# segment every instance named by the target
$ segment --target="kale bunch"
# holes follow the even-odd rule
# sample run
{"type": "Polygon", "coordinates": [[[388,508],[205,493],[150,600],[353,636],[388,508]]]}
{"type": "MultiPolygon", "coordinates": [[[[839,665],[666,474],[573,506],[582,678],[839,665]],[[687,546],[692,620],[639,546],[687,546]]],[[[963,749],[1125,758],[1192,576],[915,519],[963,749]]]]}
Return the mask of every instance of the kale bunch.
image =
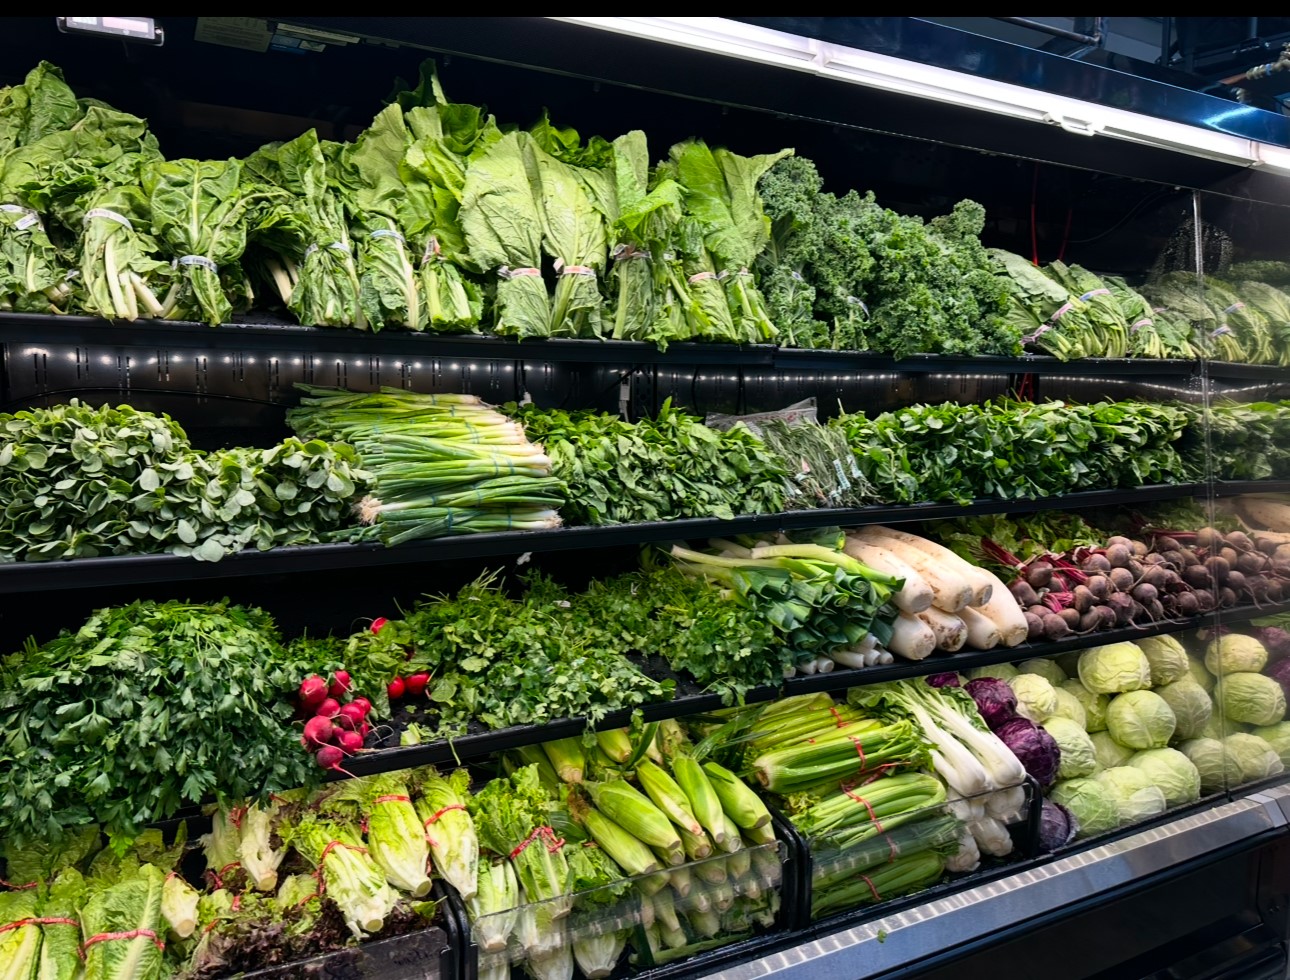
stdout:
{"type": "Polygon", "coordinates": [[[960,201],[950,214],[928,222],[878,206],[874,194],[851,191],[841,197],[825,192],[813,162],[797,156],[780,160],[758,182],[764,209],[772,224],[772,240],[759,259],[762,290],[783,342],[793,346],[870,350],[900,357],[918,353],[1014,355],[1021,351],[1019,331],[1004,320],[1008,289],[994,274],[992,263],[980,240],[985,210],[973,201],[960,201]]]}

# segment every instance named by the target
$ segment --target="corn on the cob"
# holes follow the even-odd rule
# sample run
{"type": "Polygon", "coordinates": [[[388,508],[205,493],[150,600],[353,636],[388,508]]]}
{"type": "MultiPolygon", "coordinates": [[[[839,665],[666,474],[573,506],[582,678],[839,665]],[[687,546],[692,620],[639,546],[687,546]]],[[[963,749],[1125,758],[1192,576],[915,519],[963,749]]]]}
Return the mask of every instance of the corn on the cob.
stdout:
{"type": "Polygon", "coordinates": [[[682,843],[667,816],[644,795],[622,780],[610,780],[588,786],[597,808],[627,832],[645,844],[661,849],[668,857],[668,864],[678,864],[684,861],[682,843]]]}
{"type": "Polygon", "coordinates": [[[682,843],[687,858],[691,861],[699,861],[710,857],[713,852],[713,843],[702,828],[698,834],[690,834],[684,827],[678,827],[677,831],[682,843]]]}
{"type": "Polygon", "coordinates": [[[687,913],[686,918],[693,931],[701,938],[708,939],[716,937],[721,931],[721,922],[719,917],[713,909],[711,907],[701,910],[694,910],[687,913]]]}
{"type": "Polygon", "coordinates": [[[542,747],[538,745],[524,745],[508,752],[503,757],[504,767],[508,775],[525,766],[534,765],[541,784],[552,794],[559,793],[560,779],[542,747]]]}
{"type": "Polygon", "coordinates": [[[703,763],[703,769],[719,799],[724,812],[739,829],[751,830],[767,826],[771,823],[771,814],[762,799],[734,773],[714,762],[703,763]]]}
{"type": "Polygon", "coordinates": [[[709,886],[724,884],[727,879],[727,870],[724,855],[709,858],[694,865],[693,874],[709,886]]]}
{"type": "Polygon", "coordinates": [[[676,911],[671,890],[665,888],[656,893],[652,898],[656,920],[664,931],[672,931],[682,929],[676,911]]]}
{"type": "Polygon", "coordinates": [[[724,814],[720,801],[701,765],[688,754],[679,753],[672,758],[672,770],[677,782],[686,795],[691,810],[700,824],[718,846],[724,846],[726,836],[724,814]]]}
{"type": "Polygon", "coordinates": [[[585,752],[580,737],[572,737],[543,743],[542,748],[560,780],[568,784],[580,784],[583,780],[586,764],[585,752]]]}
{"type": "Polygon", "coordinates": [[[597,742],[601,750],[616,763],[624,763],[632,754],[633,748],[628,730],[624,728],[601,730],[596,733],[597,742]]]}
{"type": "Polygon", "coordinates": [[[704,832],[692,811],[685,793],[672,777],[658,765],[648,760],[643,760],[637,765],[636,773],[637,778],[645,792],[654,803],[676,826],[684,829],[695,836],[704,832]]]}
{"type": "Polygon", "coordinates": [[[677,896],[683,898],[689,894],[692,886],[692,878],[690,869],[684,865],[672,868],[668,873],[669,883],[677,896]]]}
{"type": "Polygon", "coordinates": [[[583,816],[584,825],[592,838],[630,877],[658,871],[660,864],[648,847],[602,813],[589,808],[583,816]]]}

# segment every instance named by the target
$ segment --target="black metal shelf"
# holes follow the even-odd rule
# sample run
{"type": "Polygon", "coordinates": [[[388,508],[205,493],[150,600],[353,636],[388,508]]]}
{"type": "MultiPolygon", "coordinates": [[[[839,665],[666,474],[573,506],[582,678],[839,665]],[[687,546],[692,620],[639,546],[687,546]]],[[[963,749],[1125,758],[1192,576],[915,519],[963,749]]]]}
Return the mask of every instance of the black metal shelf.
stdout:
{"type": "Polygon", "coordinates": [[[562,551],[605,548],[710,537],[880,523],[904,523],[966,516],[1142,503],[1204,495],[1202,484],[1187,483],[1086,492],[1046,498],[978,500],[965,505],[945,503],[816,509],[722,519],[687,519],[606,526],[566,527],[540,531],[497,532],[449,537],[388,548],[378,543],[345,543],[290,546],[261,551],[248,550],[212,563],[166,554],[128,555],[43,562],[0,563],[0,595],[153,583],[236,578],[333,569],[337,570],[562,551]]]}
{"type": "Polygon", "coordinates": [[[1214,494],[1219,497],[1229,497],[1252,493],[1290,493],[1290,479],[1273,480],[1217,481],[1213,484],[1214,494]]]}
{"type": "MultiPolygon", "coordinates": [[[[776,346],[678,342],[663,350],[652,344],[632,341],[556,338],[521,341],[492,335],[427,333],[392,330],[375,333],[347,328],[319,328],[261,315],[215,327],[191,321],[146,320],[123,324],[96,317],[0,312],[0,342],[155,349],[188,349],[277,352],[318,352],[436,358],[452,357],[503,360],[534,360],[579,363],[719,365],[805,371],[840,370],[891,374],[966,373],[992,375],[1036,374],[1081,377],[1191,377],[1200,371],[1200,362],[1185,359],[1093,358],[1065,361],[1050,356],[1024,355],[1019,357],[919,354],[899,359],[871,352],[786,348],[776,346]]],[[[1273,365],[1245,365],[1210,362],[1207,373],[1214,379],[1290,381],[1290,369],[1273,365]]]]}
{"type": "MultiPolygon", "coordinates": [[[[1194,630],[1222,623],[1240,622],[1290,611],[1289,601],[1260,607],[1249,606],[1226,609],[1199,616],[1071,636],[1055,642],[1025,643],[1014,647],[952,653],[935,653],[922,661],[905,661],[859,669],[838,668],[826,674],[800,675],[786,679],[781,687],[757,687],[746,693],[745,703],[755,704],[790,696],[823,692],[836,693],[860,686],[887,681],[1052,657],[1110,643],[1194,630]]],[[[423,744],[372,750],[348,760],[345,768],[354,775],[368,775],[429,764],[444,765],[476,760],[505,750],[581,734],[590,724],[586,718],[569,718],[544,724],[519,726],[423,744]]],[[[700,694],[644,705],[639,709],[646,722],[705,713],[724,707],[716,694],[700,694]]],[[[603,730],[630,725],[632,709],[611,712],[590,727],[603,730]]]]}

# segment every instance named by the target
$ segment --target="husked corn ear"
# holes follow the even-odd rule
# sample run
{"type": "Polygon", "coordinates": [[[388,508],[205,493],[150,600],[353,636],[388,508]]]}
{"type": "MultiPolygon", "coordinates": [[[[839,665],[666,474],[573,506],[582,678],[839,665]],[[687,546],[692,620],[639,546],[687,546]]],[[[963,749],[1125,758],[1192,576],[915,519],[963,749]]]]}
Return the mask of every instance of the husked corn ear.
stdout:
{"type": "Polygon", "coordinates": [[[705,762],[702,767],[721,804],[723,811],[739,829],[748,830],[768,826],[771,822],[770,812],[761,798],[734,773],[714,762],[705,762]]]}
{"type": "Polygon", "coordinates": [[[653,902],[655,913],[655,919],[665,931],[677,930],[681,928],[674,904],[673,895],[670,889],[662,889],[653,896],[653,902]]]}
{"type": "Polygon", "coordinates": [[[760,827],[747,830],[744,833],[744,837],[750,842],[755,845],[767,844],[772,843],[777,839],[773,826],[769,824],[760,827]]]}
{"type": "Polygon", "coordinates": [[[683,898],[688,895],[692,887],[692,878],[690,869],[684,865],[672,868],[669,872],[669,882],[677,897],[683,898]]]}
{"type": "Polygon", "coordinates": [[[700,824],[718,846],[723,846],[725,839],[725,820],[720,801],[701,765],[690,756],[680,753],[672,758],[672,772],[688,800],[691,810],[700,824]]]}
{"type": "Polygon", "coordinates": [[[633,750],[628,730],[624,728],[597,731],[596,735],[597,741],[601,750],[616,763],[624,763],[631,755],[633,750]]]}
{"type": "Polygon", "coordinates": [[[589,789],[597,808],[627,832],[645,844],[661,849],[669,855],[675,855],[679,860],[669,859],[669,863],[676,864],[684,860],[681,841],[667,816],[644,795],[622,780],[610,780],[589,785],[589,789]]]}
{"type": "Polygon", "coordinates": [[[556,740],[543,743],[542,748],[561,781],[570,784],[580,784],[583,780],[586,764],[585,754],[581,739],[576,737],[556,740]]]}
{"type": "Polygon", "coordinates": [[[723,814],[725,825],[725,837],[721,849],[729,854],[738,853],[743,847],[742,838],[737,827],[736,827],[731,819],[723,814]]]}
{"type": "MultiPolygon", "coordinates": [[[[692,870],[695,877],[702,880],[708,886],[724,884],[727,879],[727,870],[724,856],[711,857],[694,865],[692,870]]],[[[711,891],[709,886],[709,895],[711,891]]]]}
{"type": "Polygon", "coordinates": [[[695,835],[701,834],[703,829],[692,811],[686,794],[672,777],[661,767],[646,759],[637,764],[636,772],[637,778],[648,797],[675,825],[695,835]]]}
{"type": "Polygon", "coordinates": [[[630,877],[660,870],[660,865],[648,847],[598,810],[588,809],[583,818],[587,831],[601,848],[630,877]]]}

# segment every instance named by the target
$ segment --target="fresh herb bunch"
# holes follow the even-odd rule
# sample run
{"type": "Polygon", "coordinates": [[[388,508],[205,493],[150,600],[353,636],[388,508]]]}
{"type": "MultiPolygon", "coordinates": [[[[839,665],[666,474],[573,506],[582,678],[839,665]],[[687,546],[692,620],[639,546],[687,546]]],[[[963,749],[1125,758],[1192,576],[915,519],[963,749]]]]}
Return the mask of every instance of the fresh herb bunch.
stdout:
{"type": "Polygon", "coordinates": [[[1088,490],[1183,482],[1197,478],[1196,459],[1180,454],[1190,414],[1180,406],[1133,401],[1072,405],[1059,402],[1032,403],[998,400],[978,405],[918,404],[869,418],[861,414],[839,416],[829,423],[845,432],[861,470],[884,500],[895,503],[947,500],[962,504],[981,498],[1022,499],[1088,490]]]}
{"type": "Polygon", "coordinates": [[[610,415],[590,411],[570,412],[509,404],[503,410],[520,421],[530,439],[543,445],[553,465],[553,475],[569,486],[569,502],[560,509],[572,524],[613,524],[695,517],[731,518],[739,514],[776,513],[783,508],[787,475],[783,462],[741,424],[721,433],[704,425],[700,419],[673,408],[669,399],[655,418],[629,423],[610,415]]]}
{"type": "Polygon", "coordinates": [[[91,408],[73,399],[70,404],[0,416],[0,491],[5,503],[0,525],[0,560],[42,560],[165,551],[210,562],[251,545],[260,549],[316,541],[333,534],[347,522],[352,502],[369,481],[353,449],[344,444],[289,439],[270,449],[230,449],[204,454],[192,449],[182,428],[168,416],[138,411],[128,406],[91,408]]]}
{"type": "Polygon", "coordinates": [[[1203,473],[1207,459],[1212,461],[1214,478],[1230,480],[1251,480],[1290,477],[1290,402],[1256,402],[1241,404],[1213,404],[1208,412],[1197,406],[1186,406],[1190,423],[1183,453],[1192,466],[1203,473]],[[1203,437],[1206,425],[1210,428],[1209,447],[1203,437]]]}
{"type": "Polygon", "coordinates": [[[612,624],[601,623],[579,598],[536,572],[524,575],[525,591],[520,599],[509,598],[498,586],[494,575],[486,575],[461,589],[453,598],[444,597],[419,604],[395,629],[404,629],[413,651],[406,670],[427,669],[436,679],[426,693],[436,707],[442,732],[461,732],[473,720],[492,729],[583,716],[595,721],[610,711],[670,698],[673,685],[646,677],[624,657],[621,643],[612,642],[612,624]]]}
{"type": "Polygon", "coordinates": [[[215,797],[223,803],[313,784],[321,772],[299,748],[291,723],[291,694],[312,665],[291,659],[271,618],[262,610],[231,605],[141,601],[96,611],[79,630],[65,630],[43,646],[30,639],[22,650],[0,661],[0,710],[10,722],[0,740],[0,837],[21,840],[39,836],[56,838],[66,829],[89,823],[101,823],[109,833],[133,837],[144,824],[171,817],[181,807],[215,797]]]}

